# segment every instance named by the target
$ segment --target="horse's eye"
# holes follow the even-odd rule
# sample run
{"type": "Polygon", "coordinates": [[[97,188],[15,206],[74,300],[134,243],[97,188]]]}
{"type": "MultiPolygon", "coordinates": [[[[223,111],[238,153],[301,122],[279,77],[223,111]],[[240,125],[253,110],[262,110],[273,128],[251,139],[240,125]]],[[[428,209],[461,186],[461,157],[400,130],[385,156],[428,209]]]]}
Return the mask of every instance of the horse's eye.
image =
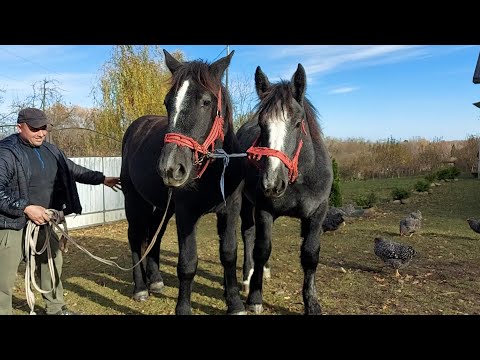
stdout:
{"type": "Polygon", "coordinates": [[[301,124],[301,121],[300,121],[296,123],[295,126],[297,128],[299,128],[301,124]]]}
{"type": "Polygon", "coordinates": [[[210,106],[211,102],[210,100],[204,100],[203,102],[203,106],[206,106],[204,107],[210,106]]]}

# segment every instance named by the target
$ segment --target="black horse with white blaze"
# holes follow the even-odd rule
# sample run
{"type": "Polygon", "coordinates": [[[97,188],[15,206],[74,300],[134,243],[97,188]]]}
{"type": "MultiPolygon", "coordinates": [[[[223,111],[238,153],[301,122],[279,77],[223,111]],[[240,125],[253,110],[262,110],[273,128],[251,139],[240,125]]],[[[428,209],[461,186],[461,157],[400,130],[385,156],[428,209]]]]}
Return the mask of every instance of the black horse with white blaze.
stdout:
{"type": "Polygon", "coordinates": [[[169,219],[175,213],[179,248],[177,271],[179,282],[179,291],[175,314],[191,314],[191,298],[192,286],[198,263],[195,231],[199,218],[206,213],[215,212],[217,216],[217,229],[220,239],[220,257],[224,270],[224,294],[229,314],[245,313],[245,307],[239,296],[236,272],[237,249],[236,227],[240,211],[244,172],[243,159],[232,158],[224,173],[224,198],[220,186],[224,165],[222,159],[214,159],[210,156],[220,150],[228,154],[240,152],[232,121],[232,105],[228,94],[221,81],[223,74],[230,62],[233,53],[210,64],[200,60],[189,62],[179,62],[164,49],[166,64],[172,75],[172,85],[165,98],[165,105],[169,116],[146,115],[135,120],[126,131],[123,141],[121,178],[128,224],[128,237],[134,265],[140,260],[142,244],[151,242],[164,214],[165,220],[158,234],[158,239],[147,258],[145,267],[141,264],[133,269],[134,287],[133,298],[139,301],[146,300],[150,292],[160,292],[164,284],[159,269],[160,240],[164,234],[169,219]],[[171,202],[167,210],[168,190],[172,190],[171,202]]]}
{"type": "Polygon", "coordinates": [[[305,314],[321,314],[321,308],[318,302],[315,284],[315,275],[318,264],[323,221],[326,215],[333,176],[331,160],[316,118],[316,110],[305,97],[306,87],[306,75],[303,66],[300,63],[291,80],[272,84],[258,66],[255,75],[256,90],[260,99],[255,116],[241,127],[237,133],[242,150],[248,153],[250,158],[246,171],[244,194],[241,213],[242,223],[242,235],[245,245],[244,281],[248,276],[249,268],[255,267],[250,279],[250,287],[247,302],[249,309],[258,312],[262,312],[262,291],[264,266],[267,262],[271,253],[272,227],[275,220],[282,215],[301,219],[301,235],[303,239],[300,252],[301,264],[304,272],[303,295],[305,314]],[[253,245],[253,259],[248,257],[252,252],[253,245]]]}

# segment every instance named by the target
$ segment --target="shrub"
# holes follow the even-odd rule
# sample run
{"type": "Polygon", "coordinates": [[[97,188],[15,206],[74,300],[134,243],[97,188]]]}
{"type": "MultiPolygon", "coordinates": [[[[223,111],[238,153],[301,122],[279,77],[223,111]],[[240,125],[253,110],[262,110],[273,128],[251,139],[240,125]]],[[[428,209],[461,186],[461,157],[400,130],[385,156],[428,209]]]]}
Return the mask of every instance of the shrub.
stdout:
{"type": "Polygon", "coordinates": [[[410,192],[408,190],[396,187],[397,188],[394,188],[392,192],[392,196],[394,200],[400,200],[408,198],[410,196],[410,192]]]}
{"type": "Polygon", "coordinates": [[[461,172],[458,168],[454,167],[448,167],[438,170],[436,175],[439,180],[453,179],[457,177],[461,172]]]}
{"type": "Polygon", "coordinates": [[[333,181],[330,194],[329,201],[329,205],[335,207],[341,207],[343,204],[342,196],[340,186],[340,177],[338,169],[338,165],[335,159],[332,160],[333,177],[333,181]]]}
{"type": "Polygon", "coordinates": [[[354,200],[357,206],[359,206],[363,208],[370,208],[374,206],[378,202],[378,198],[376,194],[372,192],[367,195],[360,194],[356,196],[354,200]]]}
{"type": "Polygon", "coordinates": [[[437,178],[436,173],[432,173],[427,175],[426,174],[425,178],[428,183],[433,183],[437,178]]]}
{"type": "Polygon", "coordinates": [[[430,183],[422,180],[419,180],[414,186],[414,190],[418,192],[423,192],[428,191],[430,187],[430,183]]]}

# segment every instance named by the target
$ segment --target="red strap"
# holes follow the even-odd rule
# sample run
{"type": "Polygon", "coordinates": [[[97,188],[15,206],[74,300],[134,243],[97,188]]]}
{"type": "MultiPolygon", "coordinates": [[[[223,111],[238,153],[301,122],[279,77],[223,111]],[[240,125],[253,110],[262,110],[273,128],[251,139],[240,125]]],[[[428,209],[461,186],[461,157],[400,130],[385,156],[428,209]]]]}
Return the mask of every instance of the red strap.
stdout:
{"type": "MultiPolygon", "coordinates": [[[[209,134],[202,145],[192,138],[179,133],[166,133],[164,141],[166,143],[175,143],[180,146],[188,147],[194,151],[195,161],[195,165],[201,165],[204,159],[204,157],[199,158],[198,153],[202,153],[204,155],[214,151],[214,144],[217,139],[220,139],[223,143],[224,137],[223,127],[224,125],[224,119],[221,113],[222,106],[221,91],[221,87],[218,92],[217,109],[217,113],[209,134]]],[[[199,179],[206,169],[211,160],[209,157],[203,166],[203,168],[198,172],[197,176],[199,179]]]]}
{"type": "MultiPolygon", "coordinates": [[[[250,159],[258,161],[260,160],[262,156],[272,156],[276,157],[282,161],[289,170],[289,179],[290,183],[294,183],[298,177],[298,166],[299,156],[301,149],[303,145],[303,141],[301,138],[295,153],[291,161],[286,154],[281,151],[275,149],[264,147],[260,147],[256,146],[259,140],[259,136],[254,142],[251,147],[246,150],[249,158],[250,159]]],[[[304,120],[302,120],[302,130],[306,135],[304,120]]]]}

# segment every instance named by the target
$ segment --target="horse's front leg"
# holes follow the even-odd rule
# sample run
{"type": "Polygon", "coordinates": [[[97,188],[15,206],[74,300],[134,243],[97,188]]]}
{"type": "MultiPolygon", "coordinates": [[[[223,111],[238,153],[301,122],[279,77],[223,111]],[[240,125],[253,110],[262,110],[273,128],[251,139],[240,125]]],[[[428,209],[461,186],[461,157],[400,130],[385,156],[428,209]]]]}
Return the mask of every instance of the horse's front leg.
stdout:
{"type": "Polygon", "coordinates": [[[259,313],[263,311],[263,301],[262,294],[264,266],[267,262],[271,253],[271,240],[273,221],[273,215],[267,211],[257,207],[255,210],[255,222],[256,234],[253,252],[254,267],[254,271],[250,280],[250,291],[247,300],[249,310],[259,313]]]}
{"type": "Polygon", "coordinates": [[[304,273],[304,279],[302,292],[303,296],[305,315],[321,315],[321,308],[318,302],[315,281],[315,275],[319,260],[320,246],[320,236],[322,232],[322,225],[328,206],[328,202],[323,202],[311,218],[301,219],[301,232],[303,237],[303,241],[301,247],[301,263],[304,273]]]}
{"type": "Polygon", "coordinates": [[[176,214],[176,220],[178,240],[179,250],[177,269],[177,274],[179,281],[179,291],[177,300],[176,311],[176,315],[191,315],[191,296],[193,281],[195,276],[198,263],[196,240],[196,226],[199,216],[194,216],[186,211],[182,211],[182,209],[177,209],[176,214]]]}
{"type": "Polygon", "coordinates": [[[148,247],[153,240],[155,243],[146,257],[146,271],[148,288],[150,293],[161,293],[163,289],[164,285],[163,279],[160,272],[160,252],[161,242],[167,227],[168,223],[174,212],[173,206],[170,204],[169,209],[165,210],[161,208],[157,208],[151,216],[152,219],[149,226],[148,235],[148,247]],[[156,238],[154,238],[162,219],[165,214],[164,221],[156,238]]]}
{"type": "Polygon", "coordinates": [[[224,296],[226,301],[228,314],[246,314],[244,305],[240,297],[239,292],[236,270],[237,256],[237,241],[236,232],[238,217],[240,210],[241,202],[235,199],[232,195],[227,202],[227,206],[219,212],[217,212],[217,228],[220,240],[220,257],[224,270],[224,296]]]}

